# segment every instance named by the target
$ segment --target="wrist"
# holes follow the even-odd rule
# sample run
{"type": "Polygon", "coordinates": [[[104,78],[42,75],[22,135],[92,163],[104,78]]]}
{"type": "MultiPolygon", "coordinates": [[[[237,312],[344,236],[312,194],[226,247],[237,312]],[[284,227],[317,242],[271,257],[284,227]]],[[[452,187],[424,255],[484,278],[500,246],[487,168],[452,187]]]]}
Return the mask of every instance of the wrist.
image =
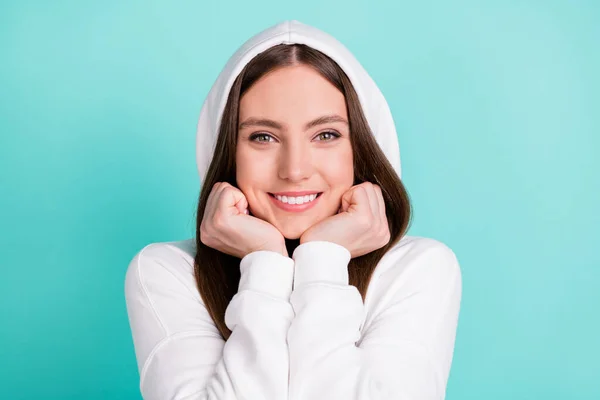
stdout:
{"type": "Polygon", "coordinates": [[[285,245],[283,245],[283,247],[280,252],[283,256],[288,257],[289,257],[289,255],[287,249],[285,245]]]}
{"type": "Polygon", "coordinates": [[[279,245],[266,245],[261,247],[254,250],[252,251],[269,251],[277,253],[282,255],[286,257],[289,257],[287,249],[285,243],[283,243],[279,245]]]}
{"type": "Polygon", "coordinates": [[[308,235],[302,235],[300,238],[299,244],[302,244],[307,242],[312,241],[309,237],[308,235]]]}

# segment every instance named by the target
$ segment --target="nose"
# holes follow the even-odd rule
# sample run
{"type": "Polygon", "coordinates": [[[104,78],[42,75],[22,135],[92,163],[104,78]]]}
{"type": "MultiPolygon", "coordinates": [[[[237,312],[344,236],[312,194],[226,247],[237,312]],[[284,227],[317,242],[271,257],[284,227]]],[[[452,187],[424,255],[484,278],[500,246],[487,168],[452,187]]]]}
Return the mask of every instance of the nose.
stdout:
{"type": "Polygon", "coordinates": [[[308,178],[312,175],[313,171],[312,157],[310,147],[296,141],[289,141],[282,147],[282,151],[279,158],[278,174],[280,179],[284,179],[294,182],[298,182],[308,178]]]}

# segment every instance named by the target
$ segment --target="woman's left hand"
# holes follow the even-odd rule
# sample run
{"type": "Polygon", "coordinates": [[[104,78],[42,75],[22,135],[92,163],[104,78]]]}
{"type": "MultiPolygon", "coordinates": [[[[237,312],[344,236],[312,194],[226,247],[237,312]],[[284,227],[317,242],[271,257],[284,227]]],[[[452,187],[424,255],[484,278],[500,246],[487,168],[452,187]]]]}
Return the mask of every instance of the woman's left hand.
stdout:
{"type": "Polygon", "coordinates": [[[311,241],[328,241],[341,245],[349,250],[352,258],[360,256],[385,246],[390,241],[390,233],[385,210],[385,204],[381,190],[379,186],[370,182],[365,182],[358,185],[353,186],[343,194],[341,201],[341,207],[337,214],[327,218],[311,227],[304,232],[300,239],[300,244],[311,241]]]}

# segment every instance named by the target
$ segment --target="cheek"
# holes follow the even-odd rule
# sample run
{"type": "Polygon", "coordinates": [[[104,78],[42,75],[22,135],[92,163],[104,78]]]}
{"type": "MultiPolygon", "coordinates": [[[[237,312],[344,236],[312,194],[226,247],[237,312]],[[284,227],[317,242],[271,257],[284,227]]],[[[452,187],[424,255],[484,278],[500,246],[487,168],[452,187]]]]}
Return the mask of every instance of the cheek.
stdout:
{"type": "Polygon", "coordinates": [[[351,147],[343,151],[335,152],[331,152],[325,157],[320,157],[319,169],[319,173],[328,186],[328,195],[323,200],[321,207],[322,214],[317,218],[320,220],[336,214],[341,204],[341,199],[344,193],[352,187],[354,182],[354,176],[353,157],[351,147]]]}
{"type": "Polygon", "coordinates": [[[353,157],[351,148],[347,148],[342,151],[331,152],[325,157],[319,157],[320,161],[320,171],[334,191],[338,191],[344,189],[344,191],[348,189],[352,186],[354,179],[353,157]]]}
{"type": "Polygon", "coordinates": [[[274,165],[267,158],[256,152],[247,151],[239,147],[236,156],[236,178],[238,187],[246,194],[248,201],[252,202],[255,194],[253,191],[261,190],[266,187],[265,183],[268,183],[269,178],[273,173],[272,169],[274,165]]]}

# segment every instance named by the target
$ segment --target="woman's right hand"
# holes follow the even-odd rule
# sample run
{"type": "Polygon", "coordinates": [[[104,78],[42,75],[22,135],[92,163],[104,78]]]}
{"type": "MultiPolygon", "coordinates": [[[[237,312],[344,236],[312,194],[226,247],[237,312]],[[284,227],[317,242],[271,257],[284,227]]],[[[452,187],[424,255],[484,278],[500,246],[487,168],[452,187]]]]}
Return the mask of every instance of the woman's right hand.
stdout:
{"type": "Polygon", "coordinates": [[[260,250],[266,250],[278,252],[287,257],[288,256],[283,235],[272,225],[265,221],[247,214],[248,202],[242,191],[225,182],[217,182],[213,187],[208,198],[200,229],[201,242],[210,247],[241,259],[249,253],[260,250]]]}

